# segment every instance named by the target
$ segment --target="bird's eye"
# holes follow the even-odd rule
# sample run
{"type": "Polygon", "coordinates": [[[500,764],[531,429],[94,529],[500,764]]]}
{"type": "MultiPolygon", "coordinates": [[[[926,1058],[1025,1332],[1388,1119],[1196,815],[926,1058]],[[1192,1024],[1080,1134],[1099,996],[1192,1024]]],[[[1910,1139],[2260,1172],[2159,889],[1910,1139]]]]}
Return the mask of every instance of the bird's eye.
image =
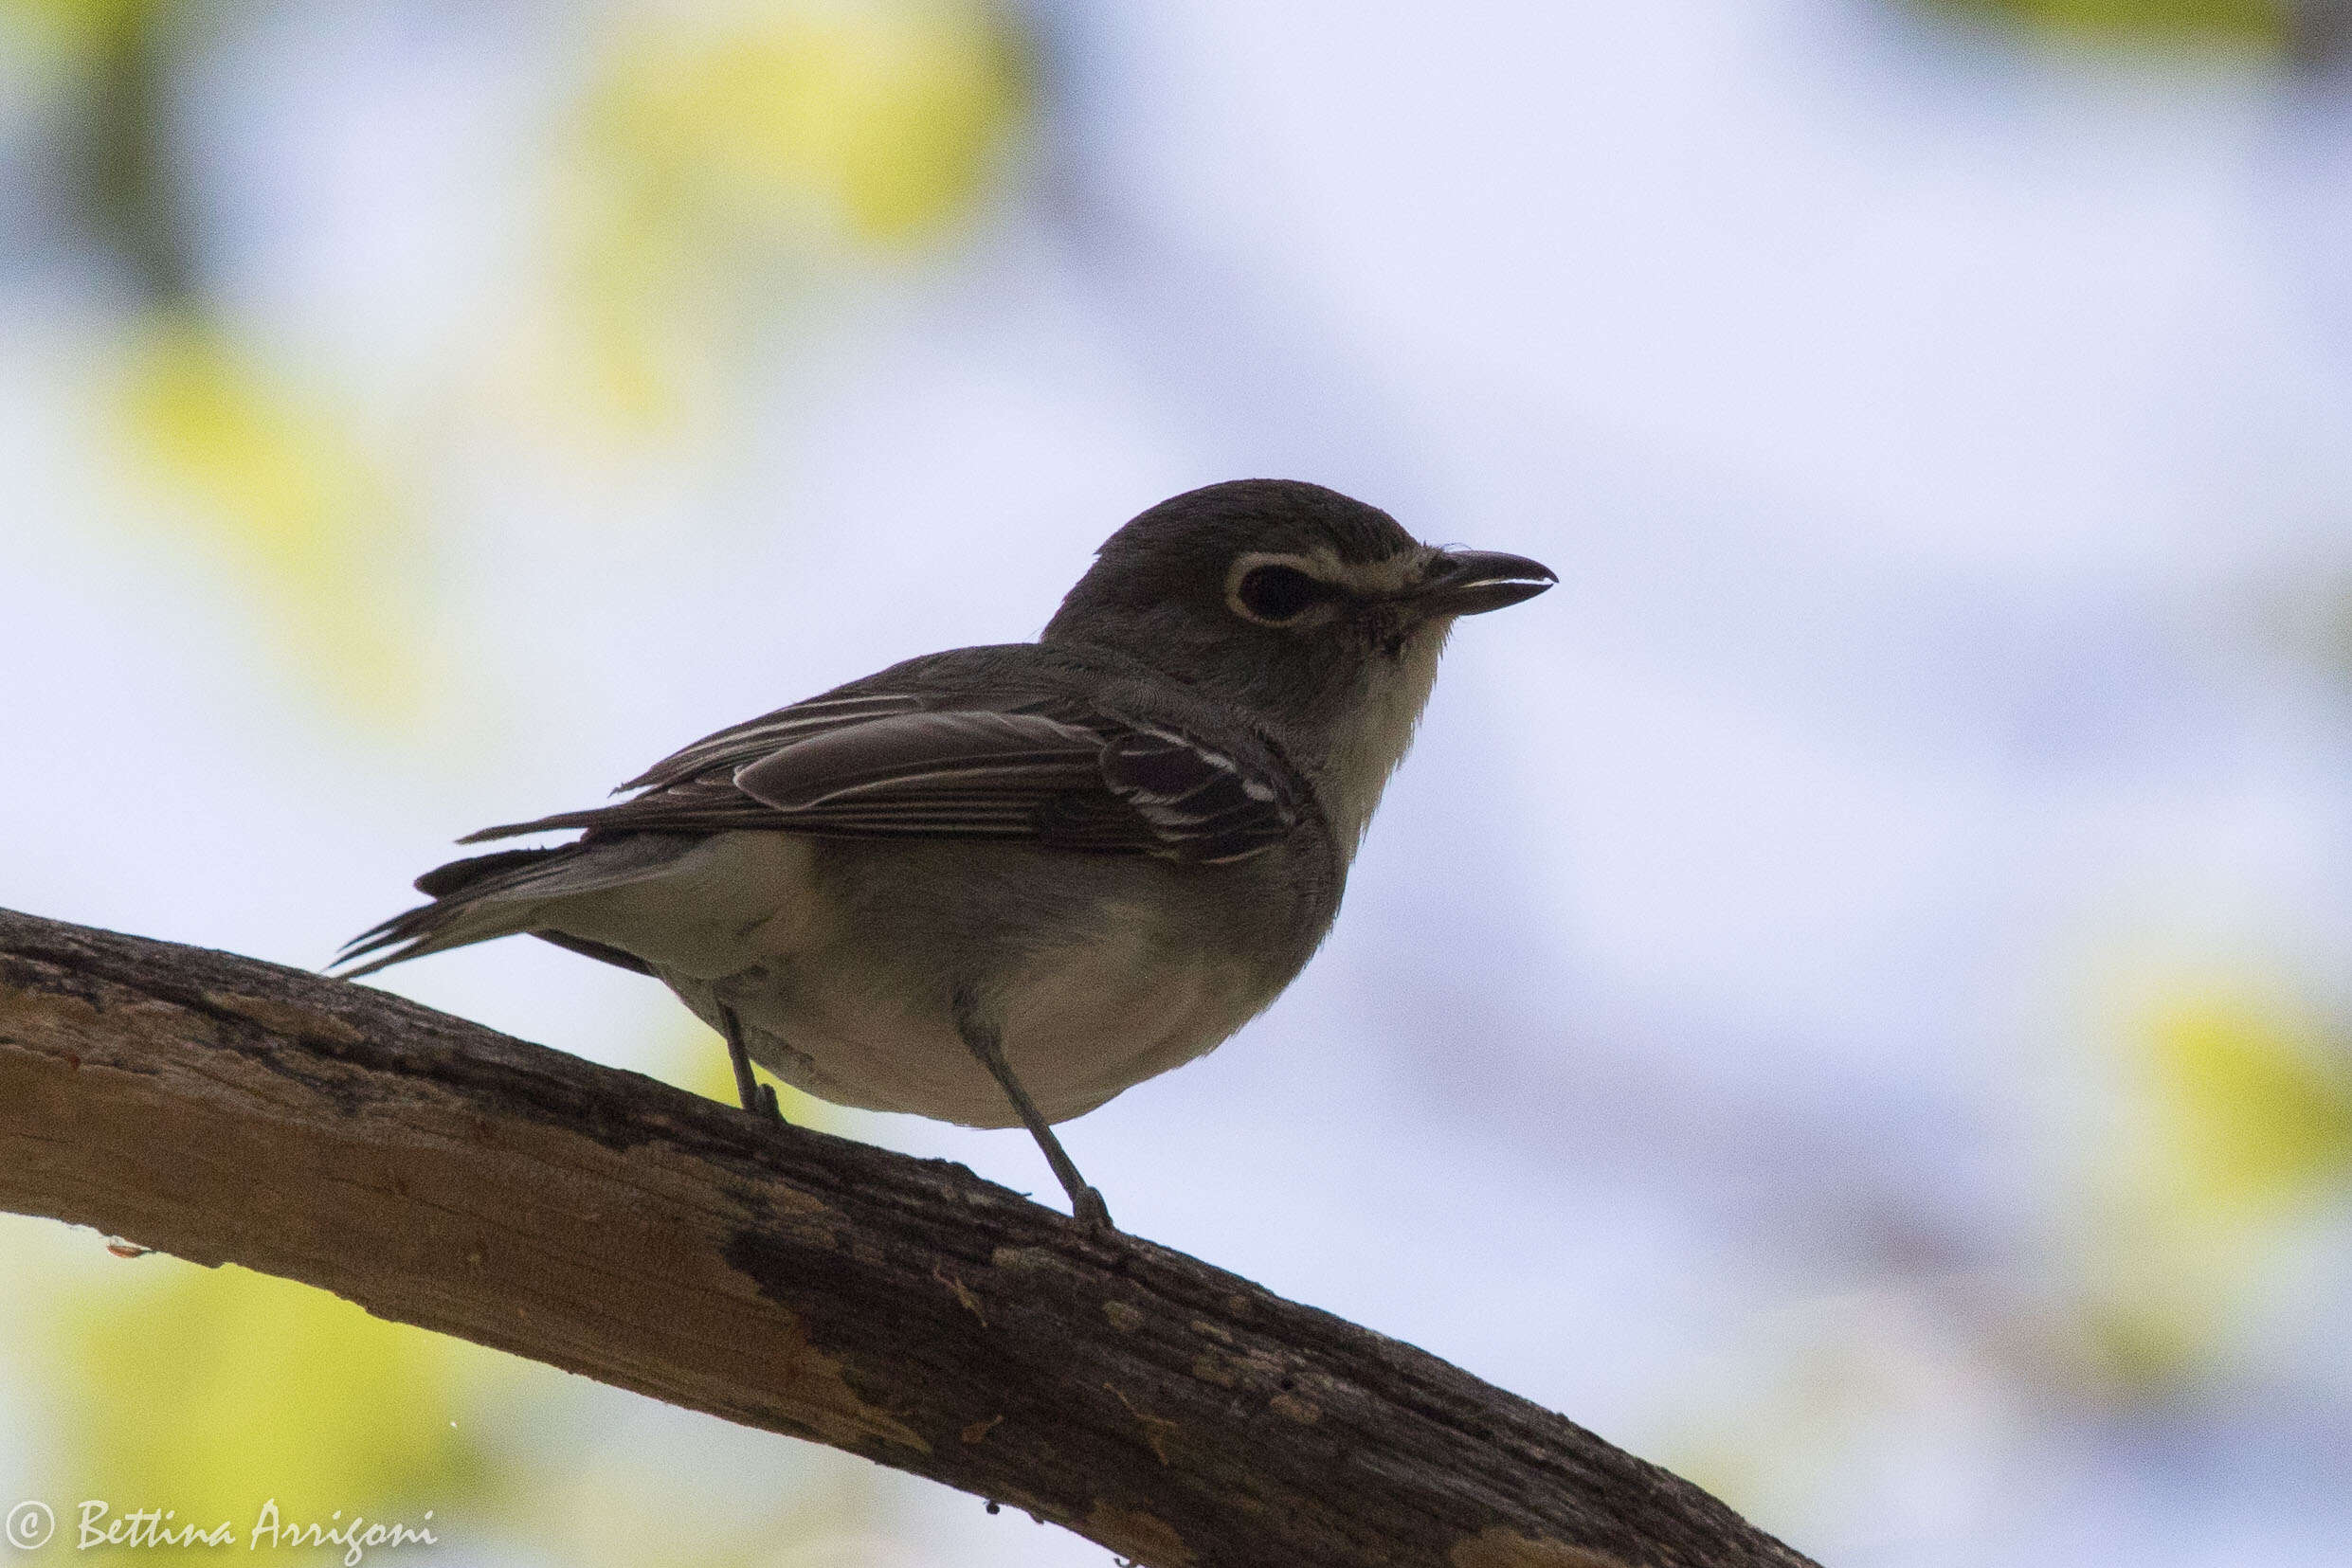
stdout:
{"type": "Polygon", "coordinates": [[[1241,576],[1234,590],[1235,606],[1248,618],[1267,624],[1281,625],[1290,623],[1315,606],[1338,598],[1340,590],[1332,585],[1292,567],[1275,564],[1256,567],[1241,576]]]}

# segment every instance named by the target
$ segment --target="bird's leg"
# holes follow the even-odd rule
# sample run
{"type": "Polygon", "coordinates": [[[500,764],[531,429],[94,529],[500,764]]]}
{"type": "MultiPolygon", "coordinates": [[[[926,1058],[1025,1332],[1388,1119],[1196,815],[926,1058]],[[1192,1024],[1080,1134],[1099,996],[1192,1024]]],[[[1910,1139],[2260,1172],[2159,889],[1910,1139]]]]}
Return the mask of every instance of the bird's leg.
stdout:
{"type": "Polygon", "coordinates": [[[1107,1231],[1115,1230],[1099,1191],[1086,1182],[1004,1058],[997,1030],[982,1022],[963,998],[959,998],[956,1012],[957,1030],[968,1049],[1003,1088],[1026,1129],[1031,1133],[1070,1199],[1075,1218],[1089,1229],[1107,1231]]]}
{"type": "Polygon", "coordinates": [[[740,1022],[733,1008],[721,1002],[718,1010],[724,1025],[724,1033],[742,1107],[747,1111],[784,1123],[777,1095],[772,1086],[757,1082],[753,1074],[740,1022]]]}

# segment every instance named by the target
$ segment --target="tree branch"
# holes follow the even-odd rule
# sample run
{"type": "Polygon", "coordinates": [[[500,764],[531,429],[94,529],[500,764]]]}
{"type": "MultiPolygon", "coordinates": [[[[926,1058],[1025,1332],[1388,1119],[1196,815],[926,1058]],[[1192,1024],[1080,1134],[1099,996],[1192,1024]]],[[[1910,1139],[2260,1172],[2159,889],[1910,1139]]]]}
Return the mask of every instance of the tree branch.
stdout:
{"type": "Polygon", "coordinates": [[[327,1289],[382,1316],[468,1339],[747,1425],[823,1442],[1052,1520],[1150,1568],[1366,1568],[1375,1564],[1458,1568],[1793,1567],[1807,1562],[1695,1487],[1436,1359],[1148,1242],[1097,1236],[961,1167],[756,1121],[729,1106],[503,1036],[374,990],[272,964],[0,911],[0,1208],[65,1219],[208,1265],[228,1261],[327,1289]]]}

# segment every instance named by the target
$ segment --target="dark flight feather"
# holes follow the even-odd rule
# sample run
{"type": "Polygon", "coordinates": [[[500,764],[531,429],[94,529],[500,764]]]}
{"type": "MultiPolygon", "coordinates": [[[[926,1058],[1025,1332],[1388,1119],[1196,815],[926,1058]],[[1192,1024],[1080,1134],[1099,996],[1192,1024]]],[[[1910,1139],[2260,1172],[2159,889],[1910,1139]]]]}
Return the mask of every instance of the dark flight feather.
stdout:
{"type": "Polygon", "coordinates": [[[1297,821],[1304,803],[1266,743],[1254,763],[1195,740],[1171,726],[1133,721],[1056,695],[961,699],[883,690],[823,696],[705,737],[640,776],[633,800],[482,830],[465,843],[550,830],[583,829],[595,838],[629,832],[710,833],[736,829],[794,831],[832,836],[1018,839],[1076,851],[1143,855],[1207,864],[1244,858],[1279,842],[1297,821]]]}

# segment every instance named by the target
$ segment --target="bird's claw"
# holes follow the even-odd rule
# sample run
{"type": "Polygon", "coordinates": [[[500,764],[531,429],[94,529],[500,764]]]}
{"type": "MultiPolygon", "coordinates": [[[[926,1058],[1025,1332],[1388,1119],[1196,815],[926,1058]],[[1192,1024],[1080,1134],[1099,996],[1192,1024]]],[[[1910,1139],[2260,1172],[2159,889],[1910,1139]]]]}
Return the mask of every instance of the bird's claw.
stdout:
{"type": "Polygon", "coordinates": [[[1082,1227],[1092,1232],[1115,1235],[1116,1229],[1109,1215],[1106,1203],[1098,1190],[1090,1185],[1081,1189],[1074,1198],[1073,1217],[1082,1227]]]}

